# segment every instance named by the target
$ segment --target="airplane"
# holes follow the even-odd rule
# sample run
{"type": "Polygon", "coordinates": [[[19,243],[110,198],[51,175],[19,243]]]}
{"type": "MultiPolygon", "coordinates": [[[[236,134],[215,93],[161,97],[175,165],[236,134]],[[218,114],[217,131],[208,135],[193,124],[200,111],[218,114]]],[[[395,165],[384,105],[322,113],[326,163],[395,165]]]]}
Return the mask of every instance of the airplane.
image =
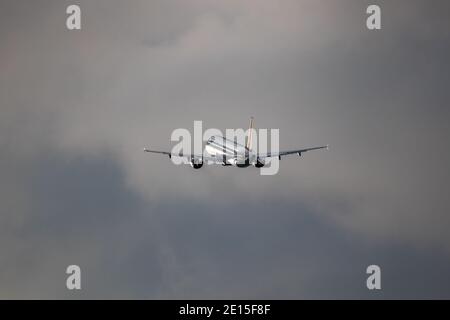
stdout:
{"type": "Polygon", "coordinates": [[[276,157],[280,160],[282,156],[293,154],[297,154],[299,156],[308,151],[323,149],[328,149],[328,145],[300,149],[288,151],[284,151],[263,153],[256,153],[252,152],[253,117],[251,117],[250,122],[249,135],[245,146],[236,142],[219,135],[211,136],[207,141],[204,154],[200,155],[177,153],[173,153],[165,151],[154,150],[146,148],[143,149],[144,152],[167,155],[171,158],[174,157],[178,157],[185,158],[194,169],[200,169],[203,165],[206,162],[214,164],[219,164],[223,166],[234,166],[244,168],[251,166],[258,168],[264,167],[267,164],[265,159],[276,157]]]}

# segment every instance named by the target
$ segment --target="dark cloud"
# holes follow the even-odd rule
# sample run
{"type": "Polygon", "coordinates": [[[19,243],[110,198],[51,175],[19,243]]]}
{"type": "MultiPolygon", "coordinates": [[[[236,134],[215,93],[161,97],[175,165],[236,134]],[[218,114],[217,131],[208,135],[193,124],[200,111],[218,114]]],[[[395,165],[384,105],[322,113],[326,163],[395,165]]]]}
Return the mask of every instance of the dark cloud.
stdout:
{"type": "Polygon", "coordinates": [[[435,1],[432,7],[424,1],[377,2],[382,6],[382,30],[374,32],[365,28],[365,4],[358,1],[283,1],[258,1],[258,5],[244,1],[134,1],[130,3],[82,0],[82,31],[65,30],[65,2],[4,1],[0,6],[0,106],[0,173],[3,181],[0,187],[0,297],[9,298],[87,297],[92,298],[317,298],[441,298],[450,296],[450,290],[444,278],[449,266],[449,151],[445,146],[449,132],[447,122],[449,29],[447,1],[435,1]],[[282,162],[278,176],[261,177],[256,170],[210,167],[196,171],[138,152],[145,145],[166,149],[171,147],[170,134],[174,128],[192,128],[194,120],[204,120],[204,127],[233,128],[245,126],[249,115],[255,115],[259,128],[280,128],[281,148],[328,143],[331,151],[307,154],[303,159],[289,158],[282,162]],[[65,289],[65,267],[73,262],[83,267],[83,292],[74,295],[65,289]],[[383,266],[383,292],[374,294],[365,288],[365,268],[373,263],[383,266]]]}

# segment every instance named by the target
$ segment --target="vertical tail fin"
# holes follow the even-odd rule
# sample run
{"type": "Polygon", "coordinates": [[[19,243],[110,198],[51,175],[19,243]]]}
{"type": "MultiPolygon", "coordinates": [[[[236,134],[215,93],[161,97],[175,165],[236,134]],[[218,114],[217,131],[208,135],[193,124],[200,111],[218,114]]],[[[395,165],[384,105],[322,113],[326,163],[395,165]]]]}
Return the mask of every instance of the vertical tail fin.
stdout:
{"type": "Polygon", "coordinates": [[[250,125],[249,130],[247,143],[246,148],[249,150],[251,150],[252,146],[252,142],[253,128],[253,117],[251,117],[250,120],[250,125]]]}

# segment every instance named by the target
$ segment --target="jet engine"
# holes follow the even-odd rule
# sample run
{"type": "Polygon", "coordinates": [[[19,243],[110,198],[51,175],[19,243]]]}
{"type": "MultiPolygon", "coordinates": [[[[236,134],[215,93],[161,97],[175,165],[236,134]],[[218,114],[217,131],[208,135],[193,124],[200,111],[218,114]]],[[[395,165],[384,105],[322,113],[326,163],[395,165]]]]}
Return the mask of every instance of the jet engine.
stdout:
{"type": "Polygon", "coordinates": [[[265,160],[261,158],[258,157],[256,160],[256,162],[252,164],[257,168],[260,168],[265,166],[265,160]]]}
{"type": "Polygon", "coordinates": [[[200,169],[203,165],[203,159],[201,158],[192,157],[190,161],[190,164],[192,168],[196,169],[200,169]]]}

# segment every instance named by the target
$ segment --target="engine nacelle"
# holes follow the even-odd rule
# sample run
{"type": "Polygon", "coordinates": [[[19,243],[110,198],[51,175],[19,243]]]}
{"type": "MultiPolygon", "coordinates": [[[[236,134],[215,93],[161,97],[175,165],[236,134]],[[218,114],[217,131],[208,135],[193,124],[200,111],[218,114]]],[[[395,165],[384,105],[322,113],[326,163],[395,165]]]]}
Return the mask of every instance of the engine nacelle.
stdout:
{"type": "Polygon", "coordinates": [[[249,165],[248,159],[247,161],[245,161],[241,159],[233,159],[235,158],[227,160],[228,162],[229,163],[225,165],[230,165],[238,167],[248,167],[249,165]]]}
{"type": "Polygon", "coordinates": [[[191,167],[195,169],[200,169],[203,165],[203,159],[199,158],[191,158],[190,163],[191,167]]]}
{"type": "Polygon", "coordinates": [[[261,168],[265,166],[265,161],[262,159],[261,158],[257,158],[257,160],[253,165],[257,168],[261,168]]]}

